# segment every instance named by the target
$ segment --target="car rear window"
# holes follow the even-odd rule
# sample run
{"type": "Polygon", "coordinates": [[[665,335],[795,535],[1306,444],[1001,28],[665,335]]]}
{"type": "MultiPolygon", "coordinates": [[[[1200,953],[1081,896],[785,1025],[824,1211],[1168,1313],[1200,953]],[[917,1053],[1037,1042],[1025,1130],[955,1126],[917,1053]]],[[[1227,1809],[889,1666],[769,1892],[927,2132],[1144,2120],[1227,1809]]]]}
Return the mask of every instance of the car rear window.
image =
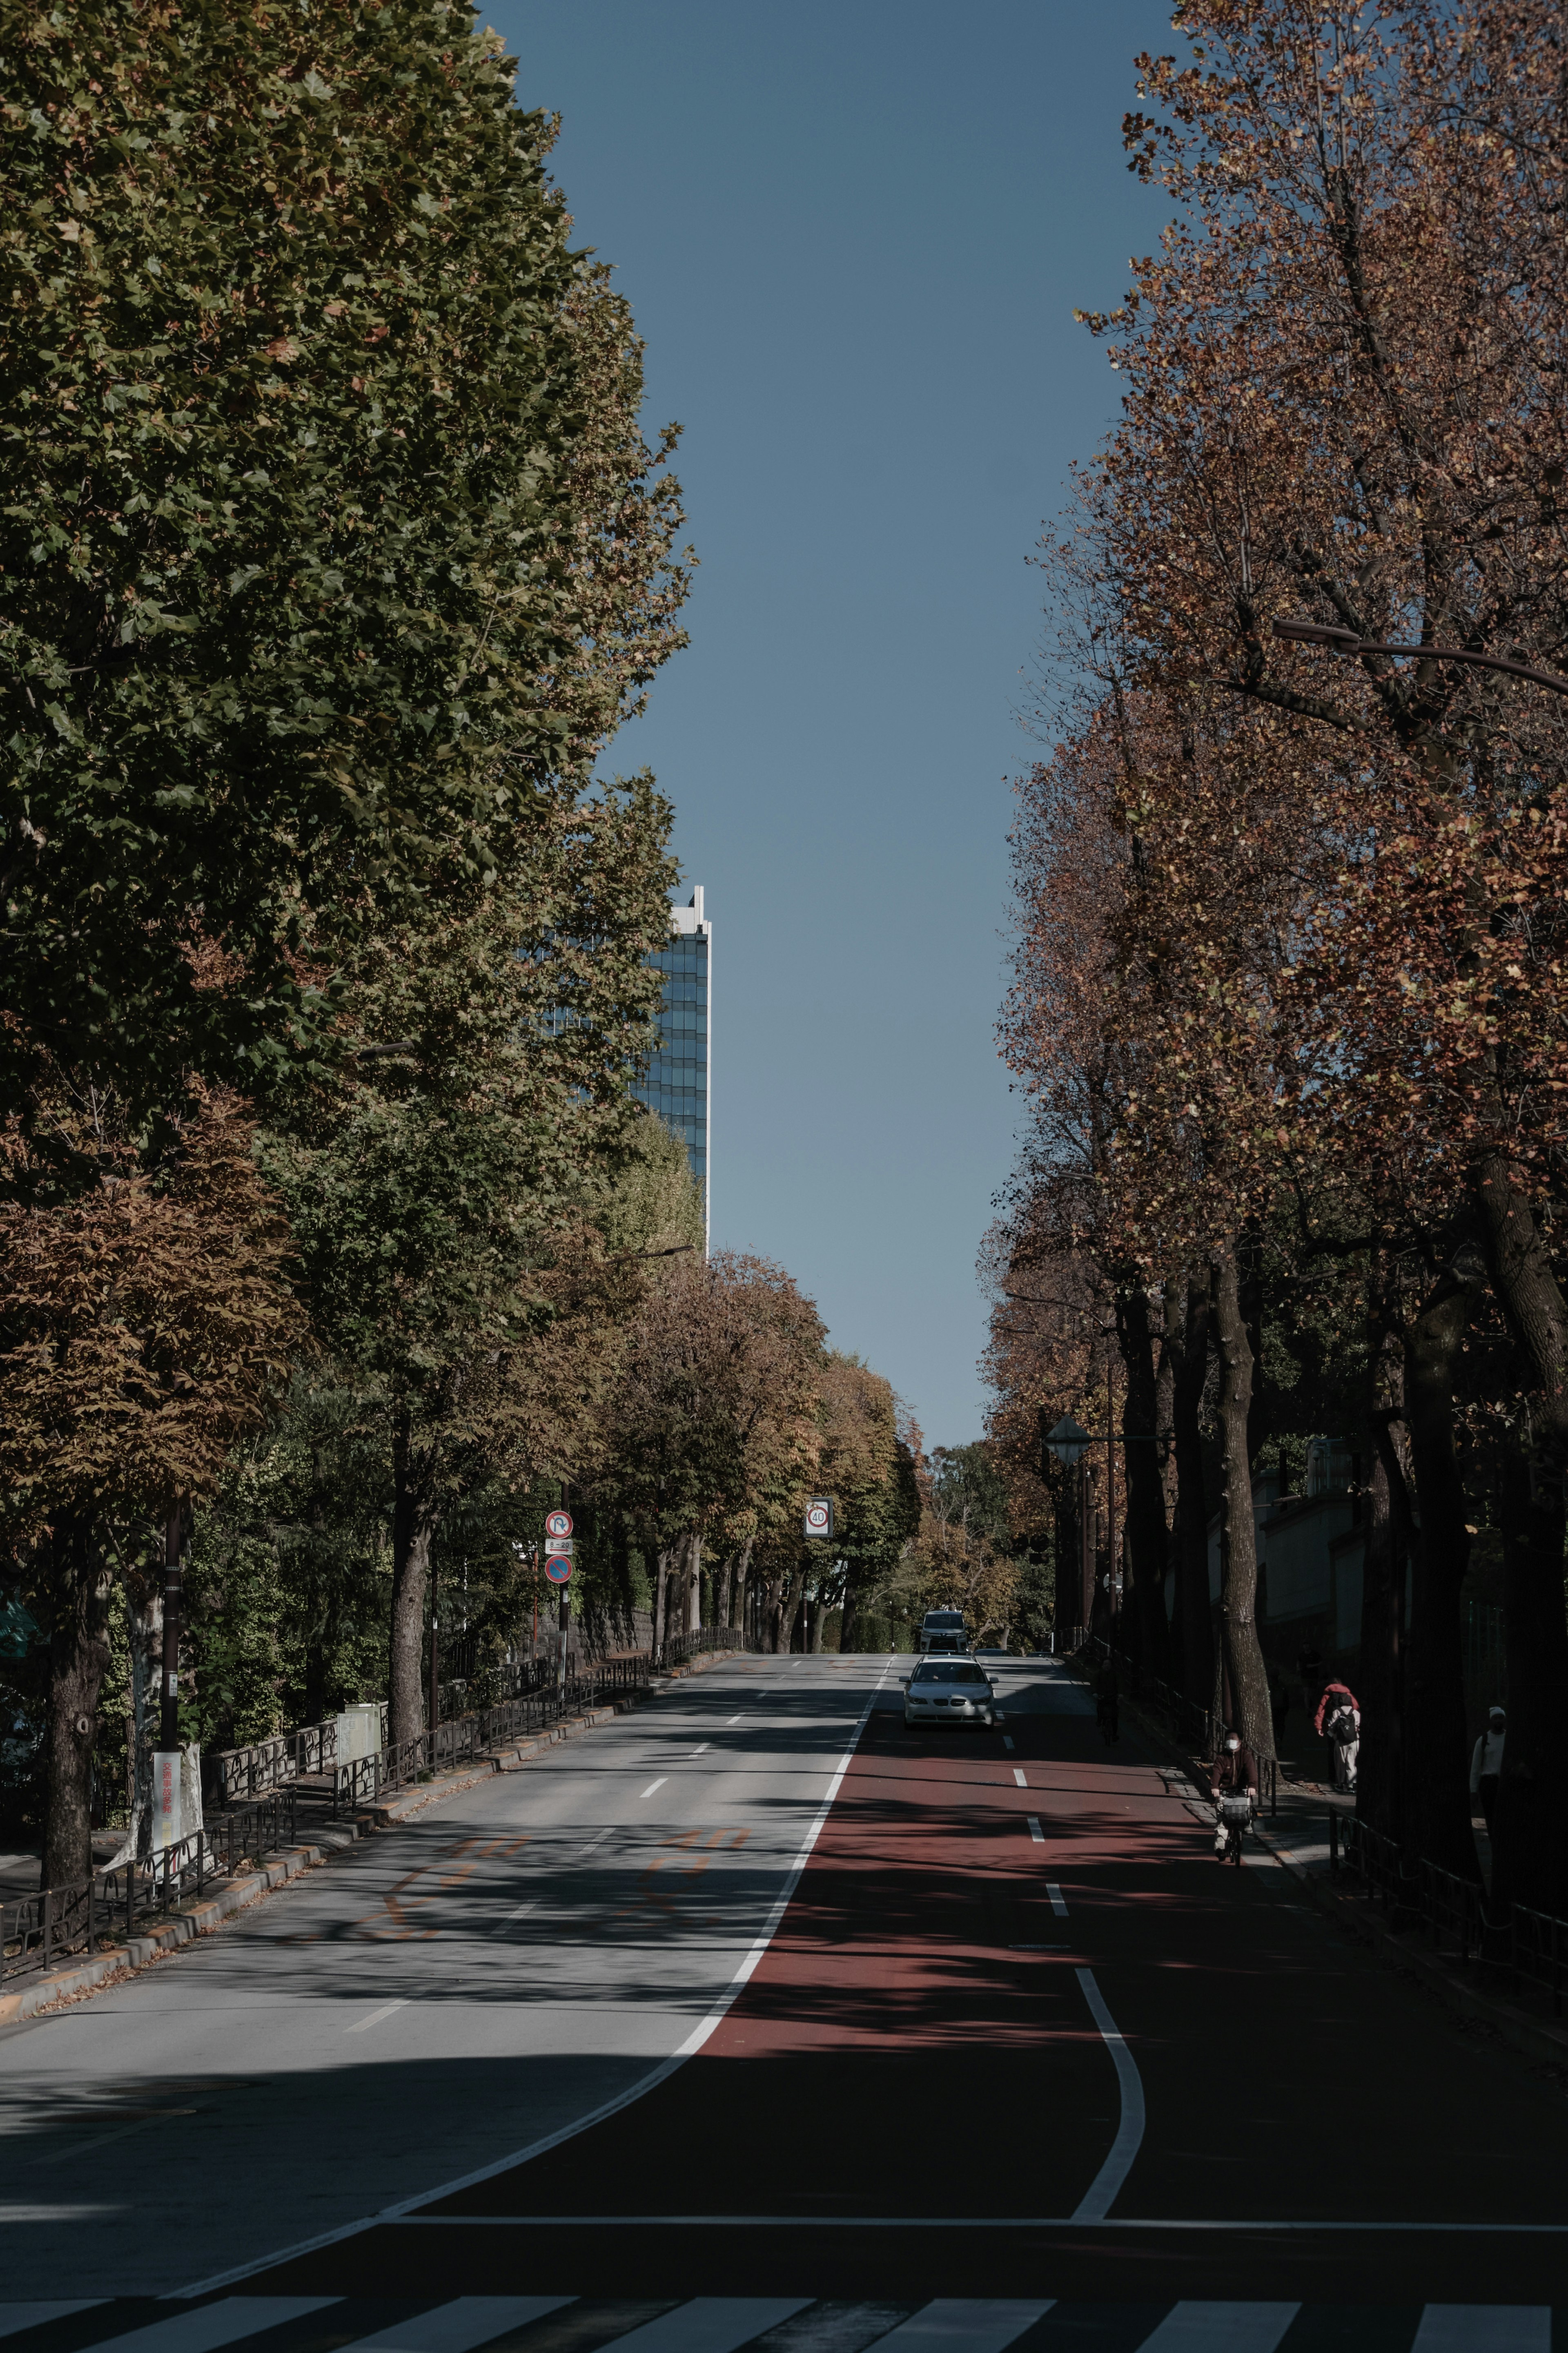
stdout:
{"type": "Polygon", "coordinates": [[[927,1613],[923,1622],[930,1629],[944,1630],[963,1628],[964,1622],[962,1611],[932,1611],[927,1613]]]}
{"type": "Polygon", "coordinates": [[[982,1683],[986,1680],[981,1669],[970,1662],[928,1661],[916,1668],[912,1680],[919,1683],[982,1683]]]}

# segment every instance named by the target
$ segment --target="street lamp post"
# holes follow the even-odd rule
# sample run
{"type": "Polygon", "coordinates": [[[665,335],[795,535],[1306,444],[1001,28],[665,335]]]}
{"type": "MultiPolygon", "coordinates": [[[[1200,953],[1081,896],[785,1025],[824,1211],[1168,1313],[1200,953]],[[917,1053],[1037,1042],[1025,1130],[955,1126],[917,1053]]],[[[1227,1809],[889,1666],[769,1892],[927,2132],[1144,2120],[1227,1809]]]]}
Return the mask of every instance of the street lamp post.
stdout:
{"type": "Polygon", "coordinates": [[[1442,659],[1517,676],[1568,695],[1568,679],[1510,659],[1459,648],[1428,644],[1405,645],[1368,639],[1347,628],[1301,621],[1276,619],[1272,624],[1273,636],[1284,641],[1321,647],[1345,658],[1371,654],[1405,658],[1442,659]]]}

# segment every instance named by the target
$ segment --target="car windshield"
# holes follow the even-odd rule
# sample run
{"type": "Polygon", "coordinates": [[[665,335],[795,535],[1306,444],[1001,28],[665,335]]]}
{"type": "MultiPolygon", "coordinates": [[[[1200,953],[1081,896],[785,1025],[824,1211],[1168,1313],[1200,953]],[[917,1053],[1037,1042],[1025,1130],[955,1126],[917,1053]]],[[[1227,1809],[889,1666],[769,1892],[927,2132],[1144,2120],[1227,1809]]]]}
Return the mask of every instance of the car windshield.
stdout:
{"type": "Polygon", "coordinates": [[[915,1670],[913,1680],[918,1683],[968,1683],[980,1684],[986,1680],[981,1669],[970,1662],[927,1662],[915,1670]]]}

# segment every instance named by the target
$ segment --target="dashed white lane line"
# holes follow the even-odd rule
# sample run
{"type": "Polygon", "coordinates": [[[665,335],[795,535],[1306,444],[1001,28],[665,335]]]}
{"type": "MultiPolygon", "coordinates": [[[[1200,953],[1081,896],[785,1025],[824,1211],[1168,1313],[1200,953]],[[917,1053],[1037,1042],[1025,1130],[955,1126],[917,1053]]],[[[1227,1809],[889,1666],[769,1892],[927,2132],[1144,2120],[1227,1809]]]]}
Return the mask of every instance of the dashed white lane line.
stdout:
{"type": "Polygon", "coordinates": [[[502,1915],[502,1925],[521,1918],[535,1909],[543,1899],[539,1895],[517,1905],[502,1915]]]}
{"type": "Polygon", "coordinates": [[[374,2026],[407,2004],[404,1998],[388,2002],[344,2030],[349,2032],[360,2032],[374,2026]]]}
{"type": "Polygon", "coordinates": [[[731,1726],[740,1723],[743,1720],[742,1715],[737,1714],[727,1720],[727,1726],[731,1726]]]}
{"type": "Polygon", "coordinates": [[[649,1784],[640,1794],[641,1799],[647,1799],[656,1792],[660,1787],[664,1786],[668,1777],[661,1776],[649,1784]]]}
{"type": "Polygon", "coordinates": [[[1059,1885],[1053,1883],[1047,1883],[1047,1890],[1053,1912],[1058,1917],[1068,1917],[1068,1907],[1063,1898],[1059,1885]]]}
{"type": "Polygon", "coordinates": [[[1015,1745],[1011,1736],[1003,1736],[1003,1744],[1005,1750],[1012,1751],[1015,1745]]]}
{"type": "Polygon", "coordinates": [[[1022,1768],[1015,1767],[1014,1771],[1015,1781],[1018,1787],[1023,1788],[1027,1786],[1025,1774],[1022,1768]]]}
{"type": "Polygon", "coordinates": [[[582,1848],[578,1850],[576,1859],[581,1860],[595,1851],[611,1833],[611,1825],[602,1830],[582,1848]]]}
{"type": "Polygon", "coordinates": [[[707,1742],[700,1744],[689,1753],[692,1757],[699,1757],[708,1751],[711,1744],[707,1742]]]}
{"type": "Polygon", "coordinates": [[[1039,1820],[1035,1816],[1031,1815],[1026,1818],[1032,1841],[1039,1843],[1045,1843],[1044,1835],[1039,1820]]]}

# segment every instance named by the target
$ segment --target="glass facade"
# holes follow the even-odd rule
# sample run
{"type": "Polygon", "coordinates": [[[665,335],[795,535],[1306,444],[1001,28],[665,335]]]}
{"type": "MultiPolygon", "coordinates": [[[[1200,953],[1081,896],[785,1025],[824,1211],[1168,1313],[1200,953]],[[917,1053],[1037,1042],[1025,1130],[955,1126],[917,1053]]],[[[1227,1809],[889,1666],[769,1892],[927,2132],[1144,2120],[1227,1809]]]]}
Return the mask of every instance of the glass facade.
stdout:
{"type": "Polygon", "coordinates": [[[682,1137],[707,1207],[710,1167],[710,926],[704,917],[702,890],[695,890],[689,907],[672,908],[669,943],[651,959],[664,976],[660,1021],[661,1043],[633,1092],[682,1137]]]}

